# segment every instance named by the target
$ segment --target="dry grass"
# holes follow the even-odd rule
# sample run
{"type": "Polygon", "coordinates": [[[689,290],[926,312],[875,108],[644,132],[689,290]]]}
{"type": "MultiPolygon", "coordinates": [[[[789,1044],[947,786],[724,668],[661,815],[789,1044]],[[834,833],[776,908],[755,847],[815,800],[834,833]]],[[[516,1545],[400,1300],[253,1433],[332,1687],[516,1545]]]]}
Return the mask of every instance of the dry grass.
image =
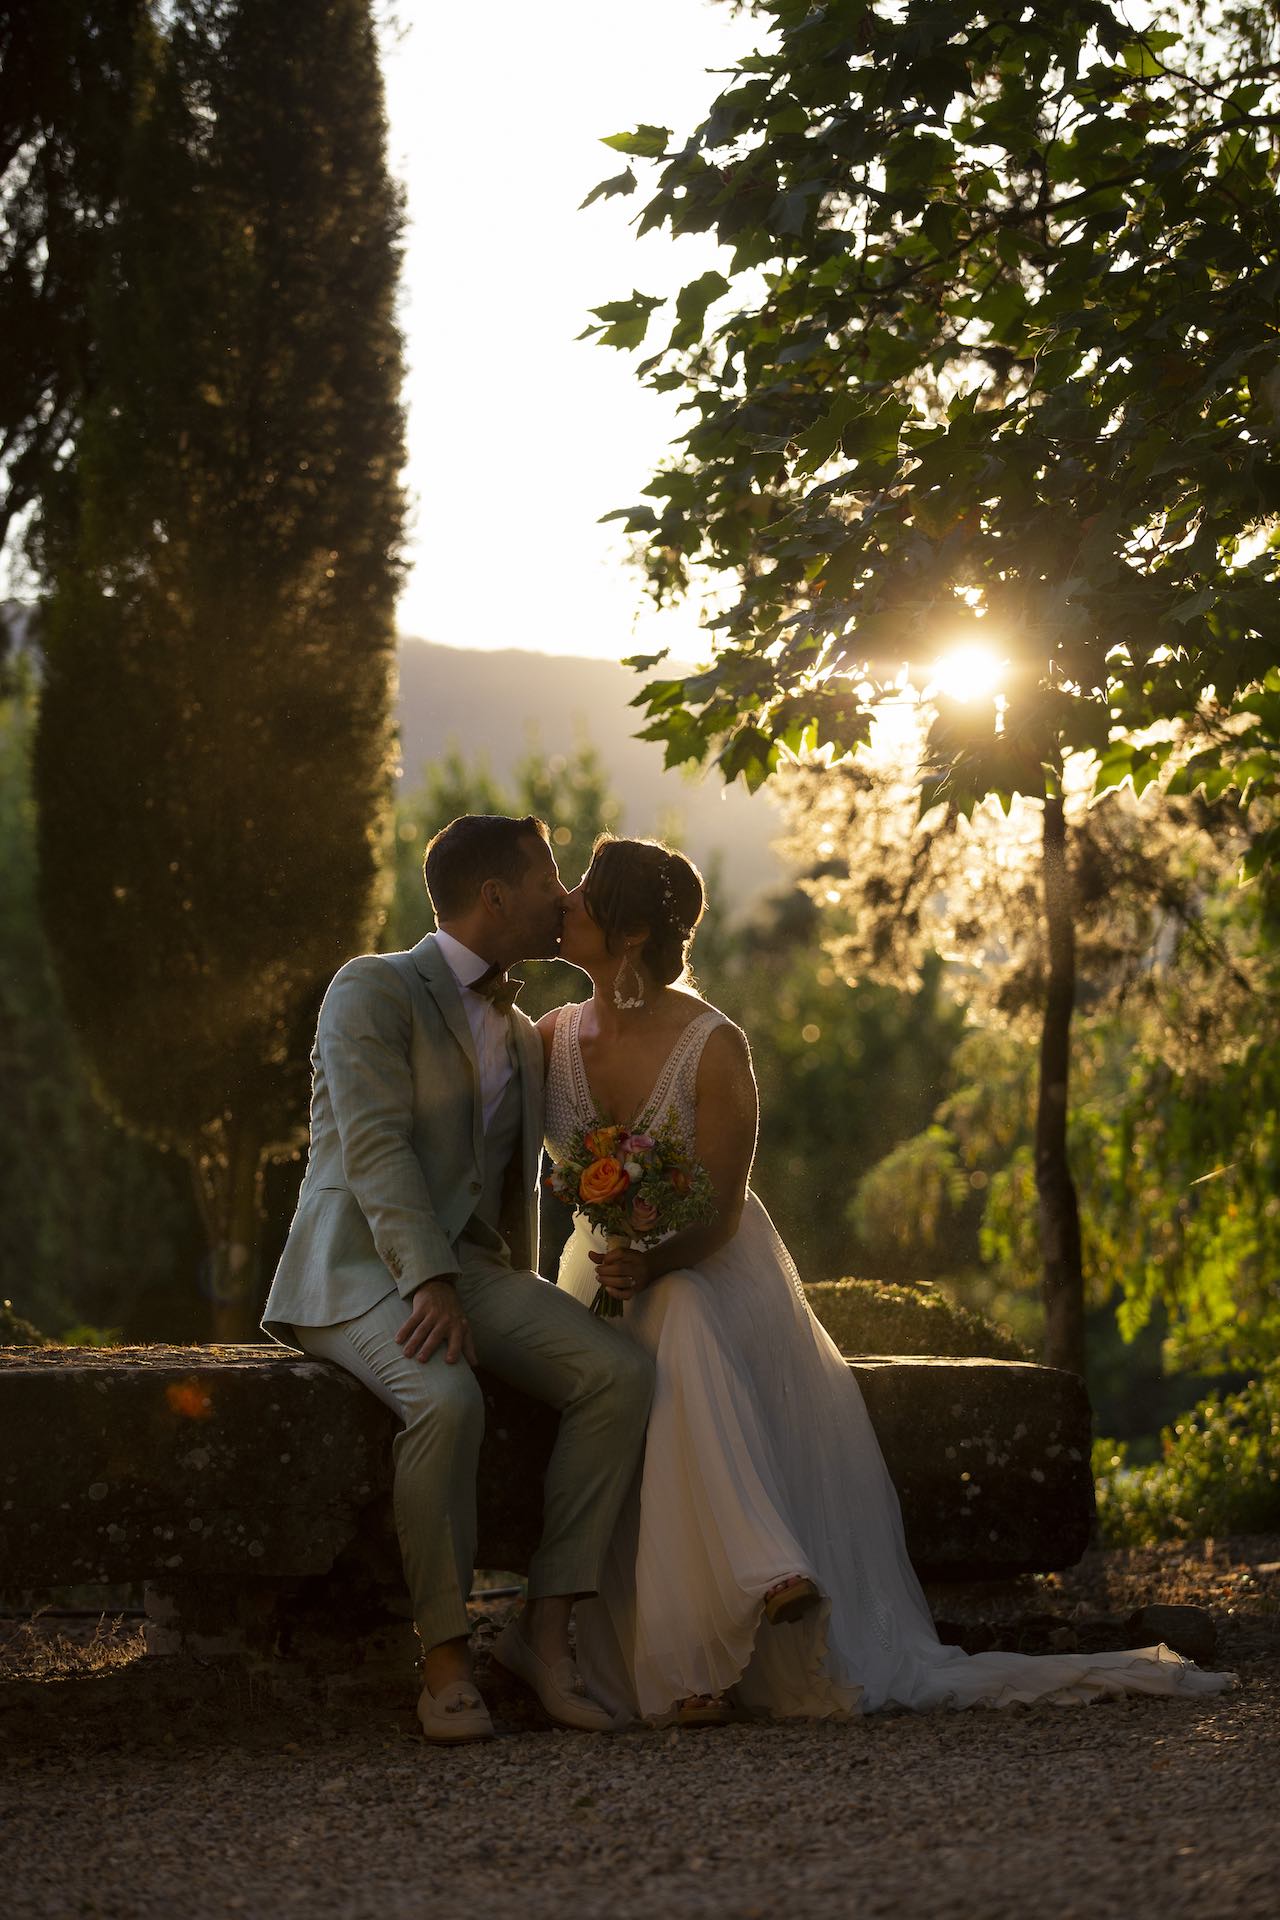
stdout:
{"type": "Polygon", "coordinates": [[[986,1620],[998,1625],[1018,1614],[1043,1610],[1071,1623],[1103,1615],[1123,1617],[1148,1604],[1189,1605],[1208,1611],[1216,1622],[1224,1662],[1280,1657],[1280,1534],[1178,1542],[1128,1549],[1090,1549],[1077,1566],[1060,1573],[986,1587],[978,1585],[929,1589],[935,1616],[965,1621],[986,1620]]]}
{"type": "Polygon", "coordinates": [[[143,1622],[133,1617],[102,1615],[96,1619],[72,1620],[40,1610],[27,1619],[0,1621],[0,1681],[56,1681],[100,1675],[127,1667],[145,1655],[143,1622]]]}

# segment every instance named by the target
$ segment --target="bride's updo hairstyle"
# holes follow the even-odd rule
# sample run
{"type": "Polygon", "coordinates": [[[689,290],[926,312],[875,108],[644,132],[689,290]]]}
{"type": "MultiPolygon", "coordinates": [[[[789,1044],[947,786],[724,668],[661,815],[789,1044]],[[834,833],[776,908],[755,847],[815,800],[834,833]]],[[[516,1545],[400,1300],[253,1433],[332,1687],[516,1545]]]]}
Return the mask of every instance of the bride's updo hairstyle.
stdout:
{"type": "Polygon", "coordinates": [[[651,976],[665,986],[679,980],[685,972],[693,932],[705,912],[706,898],[701,872],[686,857],[656,841],[613,837],[604,833],[594,843],[591,863],[583,880],[583,902],[592,919],[601,930],[611,951],[617,948],[627,934],[648,926],[649,934],[640,956],[651,976]]]}

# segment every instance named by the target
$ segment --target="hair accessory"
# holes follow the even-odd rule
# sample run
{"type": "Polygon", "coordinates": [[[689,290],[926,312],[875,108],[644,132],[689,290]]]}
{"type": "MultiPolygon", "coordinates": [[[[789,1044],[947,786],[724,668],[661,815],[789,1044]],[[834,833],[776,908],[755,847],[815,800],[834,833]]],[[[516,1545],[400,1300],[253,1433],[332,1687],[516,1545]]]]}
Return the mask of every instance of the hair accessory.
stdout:
{"type": "Polygon", "coordinates": [[[673,924],[683,936],[689,932],[684,915],[679,911],[671,878],[673,859],[670,853],[664,852],[663,864],[660,874],[660,891],[662,903],[673,924]]]}
{"type": "Polygon", "coordinates": [[[613,1004],[619,1010],[641,1010],[645,1004],[643,979],[633,961],[629,951],[624,951],[623,958],[616,973],[613,986],[613,1004]],[[632,976],[632,981],[628,982],[624,979],[629,968],[632,976]]]}

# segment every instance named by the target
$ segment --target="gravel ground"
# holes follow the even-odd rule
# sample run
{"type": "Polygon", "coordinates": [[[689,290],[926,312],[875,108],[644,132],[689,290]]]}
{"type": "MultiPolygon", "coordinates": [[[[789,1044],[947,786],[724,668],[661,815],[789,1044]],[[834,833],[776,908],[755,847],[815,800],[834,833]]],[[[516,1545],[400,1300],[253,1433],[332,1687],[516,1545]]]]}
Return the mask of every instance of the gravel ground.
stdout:
{"type": "Polygon", "coordinates": [[[934,1596],[939,1614],[998,1623],[1045,1610],[1073,1620],[1162,1600],[1210,1607],[1221,1631],[1219,1662],[1240,1672],[1240,1691],[1199,1701],[1119,1700],[1088,1707],[869,1718],[857,1723],[582,1737],[537,1728],[516,1699],[493,1698],[508,1731],[498,1742],[448,1753],[416,1738],[411,1701],[351,1695],[330,1708],[298,1688],[272,1694],[216,1669],[140,1657],[136,1626],[103,1633],[87,1648],[41,1628],[12,1628],[0,1654],[0,1904],[10,1917],[271,1915],[296,1912],[321,1920],[445,1920],[492,1911],[532,1920],[715,1914],[746,1920],[853,1914],[913,1920],[1178,1920],[1184,1915],[1275,1916],[1280,1796],[1280,1536],[1091,1556],[1068,1576],[934,1596]]]}

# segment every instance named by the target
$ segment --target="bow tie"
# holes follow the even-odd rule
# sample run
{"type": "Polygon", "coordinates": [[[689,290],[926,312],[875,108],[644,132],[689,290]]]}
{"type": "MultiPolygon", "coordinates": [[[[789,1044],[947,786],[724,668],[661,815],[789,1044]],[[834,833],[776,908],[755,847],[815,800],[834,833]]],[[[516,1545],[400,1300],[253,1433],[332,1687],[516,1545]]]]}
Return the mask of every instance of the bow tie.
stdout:
{"type": "Polygon", "coordinates": [[[495,962],[483,975],[469,983],[469,990],[490,1000],[497,1011],[505,1016],[509,1013],[525,984],[522,980],[512,978],[495,962]]]}

